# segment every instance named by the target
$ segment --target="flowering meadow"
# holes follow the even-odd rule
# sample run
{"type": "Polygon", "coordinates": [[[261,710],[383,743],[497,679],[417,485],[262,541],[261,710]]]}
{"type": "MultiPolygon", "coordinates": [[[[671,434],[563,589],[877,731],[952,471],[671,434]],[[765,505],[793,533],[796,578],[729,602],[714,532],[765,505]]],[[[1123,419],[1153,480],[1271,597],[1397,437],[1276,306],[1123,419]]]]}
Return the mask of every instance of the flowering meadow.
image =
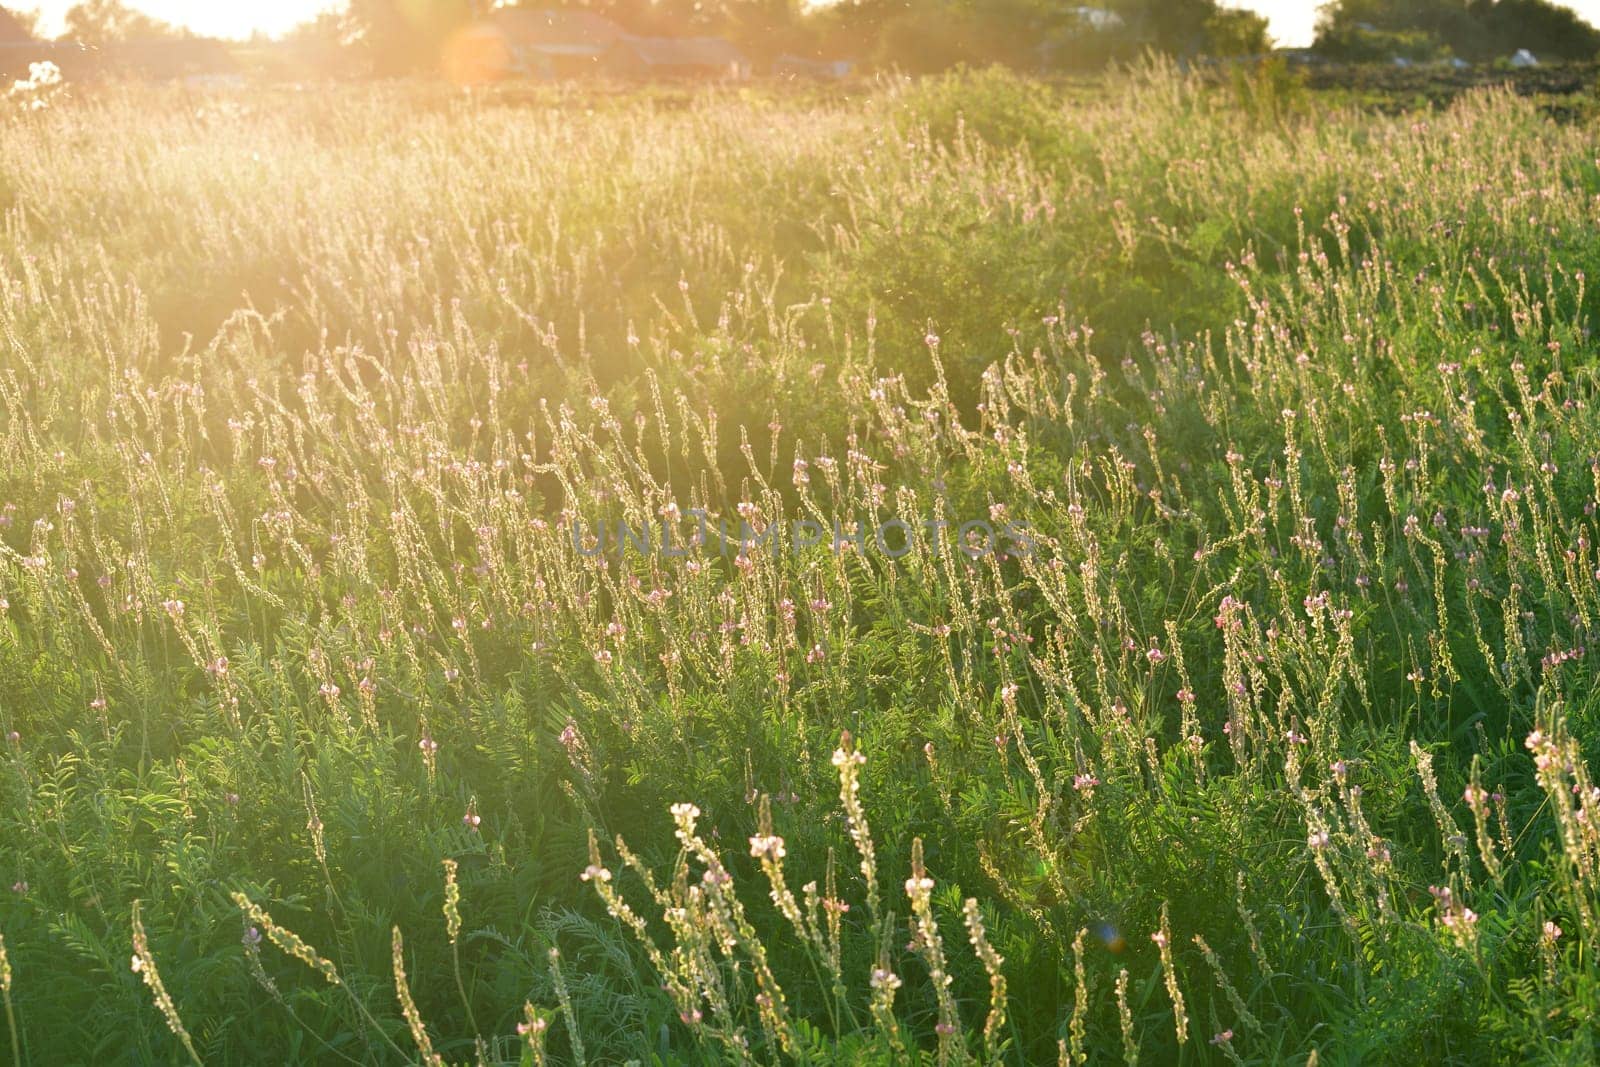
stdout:
{"type": "Polygon", "coordinates": [[[69,86],[0,118],[0,1047],[19,1063],[622,1064],[1591,1063],[1600,1051],[1599,692],[1600,382],[1591,330],[1600,309],[1600,167],[1593,132],[1494,89],[1394,117],[1199,82],[1154,63],[1077,94],[992,72],[873,84],[848,94],[456,92],[397,84],[223,95],[69,86]]]}

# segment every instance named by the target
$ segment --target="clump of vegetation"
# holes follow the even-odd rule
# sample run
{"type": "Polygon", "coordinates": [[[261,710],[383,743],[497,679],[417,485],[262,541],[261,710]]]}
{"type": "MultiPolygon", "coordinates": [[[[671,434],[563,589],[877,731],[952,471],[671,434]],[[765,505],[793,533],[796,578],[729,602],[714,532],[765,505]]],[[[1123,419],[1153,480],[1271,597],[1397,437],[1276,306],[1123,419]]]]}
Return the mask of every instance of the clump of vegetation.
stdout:
{"type": "Polygon", "coordinates": [[[238,98],[111,90],[0,116],[0,947],[0,998],[18,1062],[722,1062],[1421,1062],[1590,1059],[1600,892],[1594,632],[1600,608],[1594,298],[1596,169],[1589,135],[1504,92],[1474,92],[1440,112],[1394,118],[1276,101],[1272,72],[1236,91],[1150,64],[1070,103],[1009,74],[881,85],[848,101],[704,92],[669,110],[646,97],[589,111],[383,85],[238,98]]]}

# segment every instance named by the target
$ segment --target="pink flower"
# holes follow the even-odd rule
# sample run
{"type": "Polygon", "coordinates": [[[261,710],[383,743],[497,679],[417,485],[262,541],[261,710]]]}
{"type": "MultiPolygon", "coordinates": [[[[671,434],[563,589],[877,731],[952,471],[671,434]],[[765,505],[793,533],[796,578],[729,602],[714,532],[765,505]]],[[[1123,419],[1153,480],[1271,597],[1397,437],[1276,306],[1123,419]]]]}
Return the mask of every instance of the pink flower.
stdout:
{"type": "Polygon", "coordinates": [[[751,856],[758,859],[768,855],[775,860],[780,860],[786,856],[785,844],[783,838],[775,835],[756,835],[749,838],[751,856]]]}

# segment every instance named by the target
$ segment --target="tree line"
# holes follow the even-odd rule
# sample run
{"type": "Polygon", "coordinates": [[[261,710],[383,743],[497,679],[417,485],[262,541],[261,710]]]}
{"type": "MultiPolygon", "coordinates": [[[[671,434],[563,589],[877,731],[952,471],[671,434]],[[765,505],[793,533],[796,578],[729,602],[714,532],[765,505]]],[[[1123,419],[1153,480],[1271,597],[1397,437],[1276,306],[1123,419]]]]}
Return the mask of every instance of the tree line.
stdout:
{"type": "Polygon", "coordinates": [[[1568,7],[1546,0],[1337,0],[1322,7],[1315,50],[1331,58],[1347,60],[1383,60],[1398,56],[1416,61],[1457,57],[1472,61],[1492,60],[1524,47],[1543,59],[1589,60],[1600,54],[1600,31],[1568,7]]]}
{"type": "MultiPolygon", "coordinates": [[[[816,5],[803,0],[527,0],[502,6],[586,10],[610,18],[634,33],[667,35],[708,34],[730,37],[757,61],[784,53],[853,59],[872,66],[927,73],[960,65],[1006,64],[1026,68],[1092,68],[1152,50],[1179,56],[1246,56],[1267,53],[1272,46],[1265,17],[1211,0],[840,0],[816,5]]],[[[1550,59],[1590,59],[1600,52],[1600,31],[1554,0],[1333,0],[1321,6],[1314,52],[1339,60],[1437,59],[1457,56],[1478,62],[1522,47],[1550,59]]],[[[362,69],[386,75],[435,68],[444,41],[495,6],[492,0],[350,0],[346,9],[321,15],[291,32],[286,45],[343,70],[362,69]]],[[[93,46],[131,40],[184,36],[184,32],[133,9],[123,0],[84,0],[68,10],[65,37],[93,46]]]]}

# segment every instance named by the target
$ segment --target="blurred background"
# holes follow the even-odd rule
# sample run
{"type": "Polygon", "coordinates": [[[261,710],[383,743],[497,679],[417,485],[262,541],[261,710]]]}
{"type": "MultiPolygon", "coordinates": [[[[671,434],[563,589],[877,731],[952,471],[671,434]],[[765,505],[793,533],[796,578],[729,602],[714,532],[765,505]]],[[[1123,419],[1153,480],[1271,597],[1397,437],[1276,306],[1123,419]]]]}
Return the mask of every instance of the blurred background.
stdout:
{"type": "Polygon", "coordinates": [[[1272,58],[1299,68],[1362,64],[1452,72],[1525,70],[1555,64],[1589,63],[1600,50],[1600,31],[1592,24],[1600,0],[1565,5],[1548,0],[1336,0],[1319,6],[1299,0],[1104,0],[1089,4],[1065,0],[591,0],[496,3],[486,0],[280,0],[221,4],[192,0],[38,0],[0,7],[0,76],[25,77],[31,63],[52,60],[68,78],[135,77],[224,84],[240,80],[441,76],[469,84],[518,79],[795,79],[835,81],[886,69],[918,74],[993,63],[1041,74],[1093,72],[1153,50],[1199,64],[1235,64],[1272,58]]]}

